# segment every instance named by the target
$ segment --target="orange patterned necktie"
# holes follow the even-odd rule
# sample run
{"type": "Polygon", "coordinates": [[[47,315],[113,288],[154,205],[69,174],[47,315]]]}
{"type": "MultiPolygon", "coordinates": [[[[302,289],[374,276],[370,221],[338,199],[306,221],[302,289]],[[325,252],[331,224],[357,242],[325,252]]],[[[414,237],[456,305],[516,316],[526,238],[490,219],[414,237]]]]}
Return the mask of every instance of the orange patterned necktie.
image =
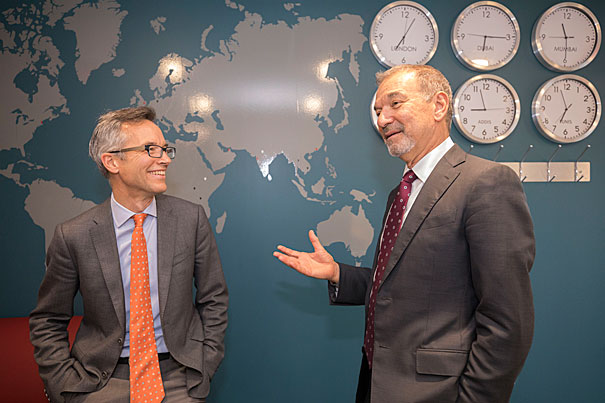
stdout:
{"type": "Polygon", "coordinates": [[[130,356],[129,360],[130,370],[130,403],[155,402],[161,402],[164,396],[164,392],[160,370],[154,331],[153,315],[151,306],[148,262],[146,241],[143,231],[143,222],[148,214],[141,213],[133,216],[135,227],[132,235],[131,248],[130,306],[130,356]]]}

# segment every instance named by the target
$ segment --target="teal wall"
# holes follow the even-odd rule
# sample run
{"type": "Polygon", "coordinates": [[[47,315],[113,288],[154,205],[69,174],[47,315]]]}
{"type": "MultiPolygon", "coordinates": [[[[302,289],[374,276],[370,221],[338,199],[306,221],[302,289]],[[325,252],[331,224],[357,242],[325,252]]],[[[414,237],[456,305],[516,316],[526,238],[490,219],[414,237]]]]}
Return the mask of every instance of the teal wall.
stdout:
{"type": "MultiPolygon", "coordinates": [[[[292,184],[292,165],[281,155],[271,163],[271,182],[261,177],[255,160],[243,150],[234,150],[235,159],[220,172],[226,178],[207,201],[212,209],[210,220],[215,229],[222,212],[228,212],[226,225],[216,234],[231,295],[226,358],[213,381],[211,402],[349,402],[353,400],[362,346],[363,308],[328,307],[325,283],[304,278],[280,265],[270,254],[280,242],[303,250],[310,247],[305,233],[335,210],[320,203],[308,203],[292,184]]],[[[199,53],[202,28],[211,24],[215,27],[207,42],[210,51],[220,48],[219,37],[229,37],[243,14],[218,1],[146,2],[144,7],[126,2],[121,8],[128,11],[115,61],[92,73],[86,85],[77,78],[74,69],[76,38],[59,23],[53,28],[45,27],[65,63],[56,77],[71,113],[42,122],[25,146],[0,148],[0,300],[0,317],[27,316],[35,304],[37,289],[44,272],[45,230],[23,209],[32,184],[39,179],[51,181],[73,191],[76,198],[100,204],[109,194],[109,189],[87,156],[87,142],[97,116],[106,110],[127,105],[135,89],[148,87],[148,80],[155,73],[158,60],[173,51],[192,61],[199,53]],[[149,19],[166,15],[166,36],[149,33],[149,19]],[[117,85],[110,68],[126,67],[126,74],[117,85]]],[[[582,159],[591,163],[590,183],[524,183],[535,226],[537,255],[531,275],[535,299],[536,319],[534,344],[513,393],[512,402],[603,402],[601,383],[605,376],[605,323],[602,312],[605,305],[605,215],[601,209],[605,197],[605,140],[602,123],[586,141],[563,146],[555,161],[574,161],[589,143],[593,146],[582,159]]],[[[348,125],[336,133],[324,124],[326,156],[338,171],[337,185],[376,194],[363,208],[375,229],[379,226],[388,190],[397,182],[403,168],[400,162],[390,157],[370,124],[368,102],[375,89],[373,75],[382,68],[374,58],[366,41],[357,56],[361,76],[357,84],[340,63],[331,64],[329,74],[340,77],[343,101],[349,104],[348,125]]],[[[517,17],[521,30],[521,43],[517,55],[507,66],[492,72],[510,81],[521,98],[522,114],[515,132],[501,143],[505,146],[498,159],[502,161],[518,161],[531,143],[535,146],[526,161],[547,161],[557,146],[536,132],[529,109],[534,93],[542,83],[558,74],[544,68],[532,54],[530,34],[535,20],[555,1],[502,1],[517,17]]],[[[445,73],[454,89],[476,73],[462,66],[453,55],[449,40],[451,27],[457,15],[470,1],[425,0],[420,2],[434,14],[440,30],[440,44],[430,64],[445,73]]],[[[300,0],[296,9],[300,17],[332,19],[339,14],[359,15],[363,20],[363,34],[367,36],[373,17],[388,2],[300,0]]],[[[285,19],[282,1],[239,1],[247,12],[261,14],[266,25],[282,21],[295,26],[296,18],[285,19]]],[[[589,79],[605,97],[604,50],[594,61],[577,73],[589,79]]],[[[353,258],[343,242],[328,247],[337,259],[353,263],[353,258]]],[[[492,159],[499,145],[476,145],[473,154],[492,159]]],[[[605,2],[593,0],[584,2],[604,23],[605,2]]],[[[471,144],[452,127],[452,139],[467,150],[471,144]]],[[[360,262],[370,266],[375,239],[360,262]]],[[[179,132],[164,128],[170,142],[181,138],[179,132]]],[[[2,10],[14,9],[20,2],[4,0],[2,10]]],[[[8,74],[6,66],[0,65],[2,75],[8,74]]],[[[3,129],[2,137],[14,135],[3,129]]],[[[292,128],[283,126],[284,136],[292,128]]],[[[225,77],[225,89],[232,78],[225,77]]]]}

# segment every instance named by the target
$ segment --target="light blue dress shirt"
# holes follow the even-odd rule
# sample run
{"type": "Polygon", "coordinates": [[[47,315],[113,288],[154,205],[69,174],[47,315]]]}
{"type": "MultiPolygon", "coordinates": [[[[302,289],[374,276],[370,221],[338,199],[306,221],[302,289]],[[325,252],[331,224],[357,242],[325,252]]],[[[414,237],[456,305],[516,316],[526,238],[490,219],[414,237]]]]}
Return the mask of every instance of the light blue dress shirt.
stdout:
{"type": "MultiPolygon", "coordinates": [[[[132,217],[136,214],[118,203],[111,193],[111,208],[118,249],[125,302],[125,315],[126,325],[124,342],[121,357],[129,357],[130,293],[131,240],[135,225],[132,217]]],[[[160,317],[158,284],[157,253],[157,210],[155,197],[150,205],[143,211],[147,216],[143,224],[143,230],[147,246],[149,270],[150,296],[152,308],[156,343],[158,353],[168,352],[163,336],[160,317]]]]}

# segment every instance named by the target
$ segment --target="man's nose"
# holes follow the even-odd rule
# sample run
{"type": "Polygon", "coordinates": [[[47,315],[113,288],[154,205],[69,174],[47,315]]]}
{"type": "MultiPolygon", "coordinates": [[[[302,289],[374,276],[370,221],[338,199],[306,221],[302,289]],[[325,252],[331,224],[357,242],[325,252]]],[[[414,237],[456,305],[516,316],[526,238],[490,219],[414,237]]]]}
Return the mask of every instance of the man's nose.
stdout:
{"type": "Polygon", "coordinates": [[[393,122],[393,120],[392,116],[387,113],[386,114],[383,110],[379,116],[378,115],[377,124],[382,131],[389,124],[393,122]]]}
{"type": "Polygon", "coordinates": [[[164,151],[160,159],[160,163],[164,163],[162,164],[168,165],[170,164],[172,160],[168,155],[166,151],[164,151]]]}

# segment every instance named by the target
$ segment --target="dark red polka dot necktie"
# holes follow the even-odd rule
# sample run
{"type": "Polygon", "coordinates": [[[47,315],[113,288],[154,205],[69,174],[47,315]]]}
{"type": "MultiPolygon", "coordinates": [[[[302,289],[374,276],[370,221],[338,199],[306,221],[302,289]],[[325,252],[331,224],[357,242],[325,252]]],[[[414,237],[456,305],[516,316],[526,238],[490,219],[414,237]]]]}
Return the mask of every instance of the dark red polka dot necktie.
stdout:
{"type": "Polygon", "coordinates": [[[368,305],[368,310],[366,320],[366,327],[364,339],[364,349],[370,369],[372,366],[373,357],[374,351],[374,318],[377,293],[383,278],[384,272],[390,256],[401,228],[401,224],[404,216],[406,207],[412,188],[412,183],[418,178],[413,171],[409,170],[404,174],[398,190],[387,216],[383,230],[382,236],[382,240],[376,265],[373,282],[368,305]]]}

